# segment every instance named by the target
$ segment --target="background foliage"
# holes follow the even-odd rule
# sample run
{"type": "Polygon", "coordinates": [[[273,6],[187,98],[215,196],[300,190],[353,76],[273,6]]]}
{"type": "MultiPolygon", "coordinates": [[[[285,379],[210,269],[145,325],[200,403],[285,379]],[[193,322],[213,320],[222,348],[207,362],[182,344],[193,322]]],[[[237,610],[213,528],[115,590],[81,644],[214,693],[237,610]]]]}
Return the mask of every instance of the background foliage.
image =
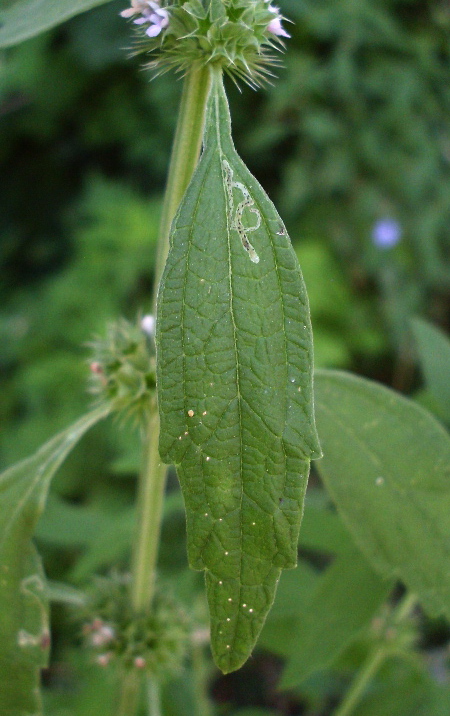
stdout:
{"type": "MultiPolygon", "coordinates": [[[[278,81],[266,91],[230,90],[235,140],[239,153],[278,206],[298,252],[310,296],[318,366],[350,369],[415,395],[444,422],[450,420],[432,359],[446,338],[439,333],[424,335],[426,324],[408,319],[419,314],[444,329],[449,325],[450,254],[450,11],[448,3],[435,0],[280,0],[282,12],[296,22],[278,81]],[[389,248],[377,243],[377,227],[387,219],[396,226],[399,241],[389,248]],[[422,363],[426,382],[423,386],[418,362],[422,363]]],[[[121,314],[131,319],[150,306],[154,244],[181,82],[168,75],[150,83],[136,60],[127,58],[129,27],[118,15],[125,3],[112,1],[57,28],[0,54],[0,235],[0,393],[0,461],[3,467],[28,454],[86,409],[87,342],[104,331],[105,323],[121,314]]],[[[49,577],[84,586],[95,572],[126,564],[133,527],[133,500],[138,457],[136,436],[105,422],[88,435],[57,476],[47,510],[38,526],[38,541],[49,577]]],[[[244,716],[304,713],[328,714],[342,685],[369,646],[363,623],[358,625],[358,636],[327,670],[298,681],[290,693],[274,691],[283,653],[283,634],[290,634],[298,599],[307,605],[310,594],[327,594],[321,571],[332,555],[349,551],[348,535],[312,475],[301,547],[307,558],[296,572],[286,574],[259,650],[244,672],[222,679],[211,673],[212,696],[223,712],[244,716]]],[[[380,674],[374,694],[369,694],[357,714],[410,714],[447,714],[450,694],[445,666],[446,622],[421,619],[421,643],[429,667],[391,659],[380,674]]],[[[87,657],[78,653],[79,629],[66,609],[56,605],[52,664],[46,674],[48,715],[93,714],[107,708],[111,685],[107,670],[93,669],[87,657]]],[[[190,603],[202,584],[197,575],[187,572],[184,543],[184,516],[174,480],[170,481],[161,555],[162,579],[190,603]]],[[[186,674],[166,692],[165,714],[193,714],[191,682],[186,674]]],[[[204,605],[197,596],[200,624],[204,605]]]]}

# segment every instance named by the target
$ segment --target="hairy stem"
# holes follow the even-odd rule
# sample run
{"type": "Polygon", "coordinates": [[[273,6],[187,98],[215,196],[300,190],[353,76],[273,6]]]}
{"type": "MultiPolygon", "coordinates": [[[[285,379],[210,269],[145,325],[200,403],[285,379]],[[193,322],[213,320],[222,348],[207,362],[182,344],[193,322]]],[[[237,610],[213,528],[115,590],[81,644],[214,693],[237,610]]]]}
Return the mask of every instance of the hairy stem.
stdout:
{"type": "MultiPolygon", "coordinates": [[[[163,208],[157,251],[154,298],[154,305],[156,309],[157,290],[168,252],[170,228],[172,221],[197,164],[203,135],[206,105],[210,84],[210,72],[208,68],[194,66],[186,77],[182,95],[179,116],[174,141],[163,208]]],[[[158,452],[159,430],[159,419],[155,403],[148,425],[143,468],[141,475],[138,500],[138,531],[134,553],[132,597],[134,609],[140,613],[150,607],[154,593],[155,571],[157,559],[166,471],[166,466],[161,463],[158,452]]]]}
{"type": "Polygon", "coordinates": [[[121,673],[120,692],[116,709],[116,716],[134,716],[138,711],[141,686],[141,675],[136,671],[125,671],[121,673]]]}
{"type": "Polygon", "coordinates": [[[202,142],[205,118],[206,105],[211,83],[211,74],[209,68],[194,65],[186,77],[181,100],[179,117],[174,140],[162,213],[156,259],[155,286],[153,307],[155,313],[156,307],[157,291],[169,248],[169,237],[171,224],[197,164],[202,142]]]}
{"type": "MultiPolygon", "coordinates": [[[[178,121],[174,141],[164,202],[157,250],[153,305],[155,313],[158,287],[168,252],[170,226],[198,161],[203,134],[206,105],[210,87],[210,70],[204,67],[193,66],[185,77],[178,121]]],[[[135,613],[142,613],[150,610],[154,594],[156,570],[161,524],[163,500],[167,468],[160,460],[158,449],[159,433],[159,418],[155,402],[149,416],[144,446],[144,456],[138,491],[138,522],[133,554],[131,598],[135,613]]],[[[117,716],[133,716],[137,713],[142,687],[142,675],[136,671],[124,675],[116,712],[117,716]]],[[[153,710],[156,716],[155,702],[153,698],[153,710]]]]}
{"type": "Polygon", "coordinates": [[[160,685],[155,679],[150,677],[147,681],[147,710],[148,716],[162,716],[160,693],[160,685]]]}
{"type": "Polygon", "coordinates": [[[160,460],[158,449],[159,429],[159,416],[155,406],[148,420],[147,433],[145,437],[143,465],[139,484],[138,505],[138,526],[134,549],[134,557],[132,569],[133,579],[131,593],[132,605],[136,613],[142,613],[150,608],[154,593],[155,581],[155,571],[157,559],[166,473],[167,468],[160,460]]]}

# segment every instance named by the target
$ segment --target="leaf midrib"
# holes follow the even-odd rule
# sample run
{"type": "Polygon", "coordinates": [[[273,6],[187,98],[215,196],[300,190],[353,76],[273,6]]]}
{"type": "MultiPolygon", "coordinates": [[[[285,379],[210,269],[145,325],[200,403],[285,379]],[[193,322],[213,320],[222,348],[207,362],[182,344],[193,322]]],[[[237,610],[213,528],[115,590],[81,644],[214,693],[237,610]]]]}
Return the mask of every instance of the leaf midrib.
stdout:
{"type": "MultiPolygon", "coordinates": [[[[242,511],[244,490],[243,483],[243,455],[242,432],[242,414],[240,380],[240,371],[239,358],[237,346],[237,331],[234,310],[234,303],[232,285],[231,244],[231,236],[229,222],[229,213],[226,207],[227,252],[228,250],[228,280],[230,297],[229,301],[233,330],[233,343],[235,356],[236,370],[237,403],[239,426],[239,467],[240,489],[239,521],[240,525],[240,549],[239,572],[239,585],[238,583],[239,594],[237,602],[237,616],[233,633],[232,645],[230,644],[230,655],[235,652],[235,648],[237,636],[237,628],[240,617],[240,611],[242,587],[243,556],[242,541],[243,530],[242,517],[242,511]]],[[[217,145],[219,152],[220,164],[219,168],[225,204],[227,208],[227,197],[226,188],[224,185],[222,163],[224,156],[220,135],[219,116],[219,96],[218,91],[216,88],[214,101],[215,109],[215,121],[217,145]]]]}

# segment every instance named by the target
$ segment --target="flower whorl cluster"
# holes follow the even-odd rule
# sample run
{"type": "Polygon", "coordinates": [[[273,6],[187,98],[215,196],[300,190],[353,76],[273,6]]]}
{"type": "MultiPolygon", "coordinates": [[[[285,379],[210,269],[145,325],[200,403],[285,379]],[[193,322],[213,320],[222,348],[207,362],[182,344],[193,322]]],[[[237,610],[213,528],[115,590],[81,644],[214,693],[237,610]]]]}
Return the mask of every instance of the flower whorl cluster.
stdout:
{"type": "Polygon", "coordinates": [[[145,316],[138,326],[123,319],[108,326],[106,336],[91,343],[93,354],[90,364],[91,378],[91,392],[97,396],[99,403],[109,404],[113,412],[117,412],[124,418],[133,417],[139,422],[144,419],[152,407],[155,400],[156,374],[156,362],[154,340],[154,316],[145,316]]]}
{"type": "Polygon", "coordinates": [[[191,623],[183,607],[167,594],[157,590],[150,613],[138,614],[133,612],[129,593],[130,581],[129,575],[114,574],[109,577],[97,577],[82,615],[83,621],[82,633],[86,648],[90,650],[97,664],[104,667],[117,665],[128,670],[132,669],[143,670],[161,680],[172,676],[181,670],[187,651],[191,634],[191,623]]]}
{"type": "Polygon", "coordinates": [[[282,38],[290,37],[282,25],[283,18],[278,8],[266,0],[131,0],[131,7],[121,12],[123,17],[132,19],[138,30],[137,53],[153,53],[153,58],[147,65],[156,76],[174,68],[184,73],[195,62],[218,65],[228,74],[255,87],[264,83],[271,74],[269,66],[278,63],[272,51],[283,47],[282,38]]]}

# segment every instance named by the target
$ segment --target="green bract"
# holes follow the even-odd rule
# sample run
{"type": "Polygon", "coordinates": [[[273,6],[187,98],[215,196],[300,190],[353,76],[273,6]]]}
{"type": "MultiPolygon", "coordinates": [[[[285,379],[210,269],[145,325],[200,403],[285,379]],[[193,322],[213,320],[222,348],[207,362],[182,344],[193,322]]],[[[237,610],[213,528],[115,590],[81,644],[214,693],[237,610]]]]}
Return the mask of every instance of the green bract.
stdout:
{"type": "Polygon", "coordinates": [[[282,40],[267,29],[276,16],[265,0],[212,0],[204,5],[200,0],[189,0],[185,2],[180,1],[164,6],[170,18],[168,25],[161,34],[154,38],[146,38],[138,41],[138,52],[153,52],[154,58],[146,66],[157,75],[173,68],[185,72],[196,62],[217,65],[234,78],[241,79],[252,86],[257,86],[265,82],[271,74],[268,66],[278,63],[271,50],[282,48],[282,40]]]}
{"type": "Polygon", "coordinates": [[[224,672],[235,670],[248,658],[271,605],[281,570],[297,565],[297,543],[310,460],[321,455],[313,418],[312,385],[312,339],[307,297],[300,269],[286,230],[272,203],[238,156],[232,143],[229,110],[220,75],[215,76],[209,101],[203,154],[172,226],[171,245],[158,297],[157,338],[158,397],[161,417],[160,455],[165,462],[176,464],[186,504],[189,560],[193,569],[205,569],[211,620],[212,649],[216,662],[224,672]]]}

